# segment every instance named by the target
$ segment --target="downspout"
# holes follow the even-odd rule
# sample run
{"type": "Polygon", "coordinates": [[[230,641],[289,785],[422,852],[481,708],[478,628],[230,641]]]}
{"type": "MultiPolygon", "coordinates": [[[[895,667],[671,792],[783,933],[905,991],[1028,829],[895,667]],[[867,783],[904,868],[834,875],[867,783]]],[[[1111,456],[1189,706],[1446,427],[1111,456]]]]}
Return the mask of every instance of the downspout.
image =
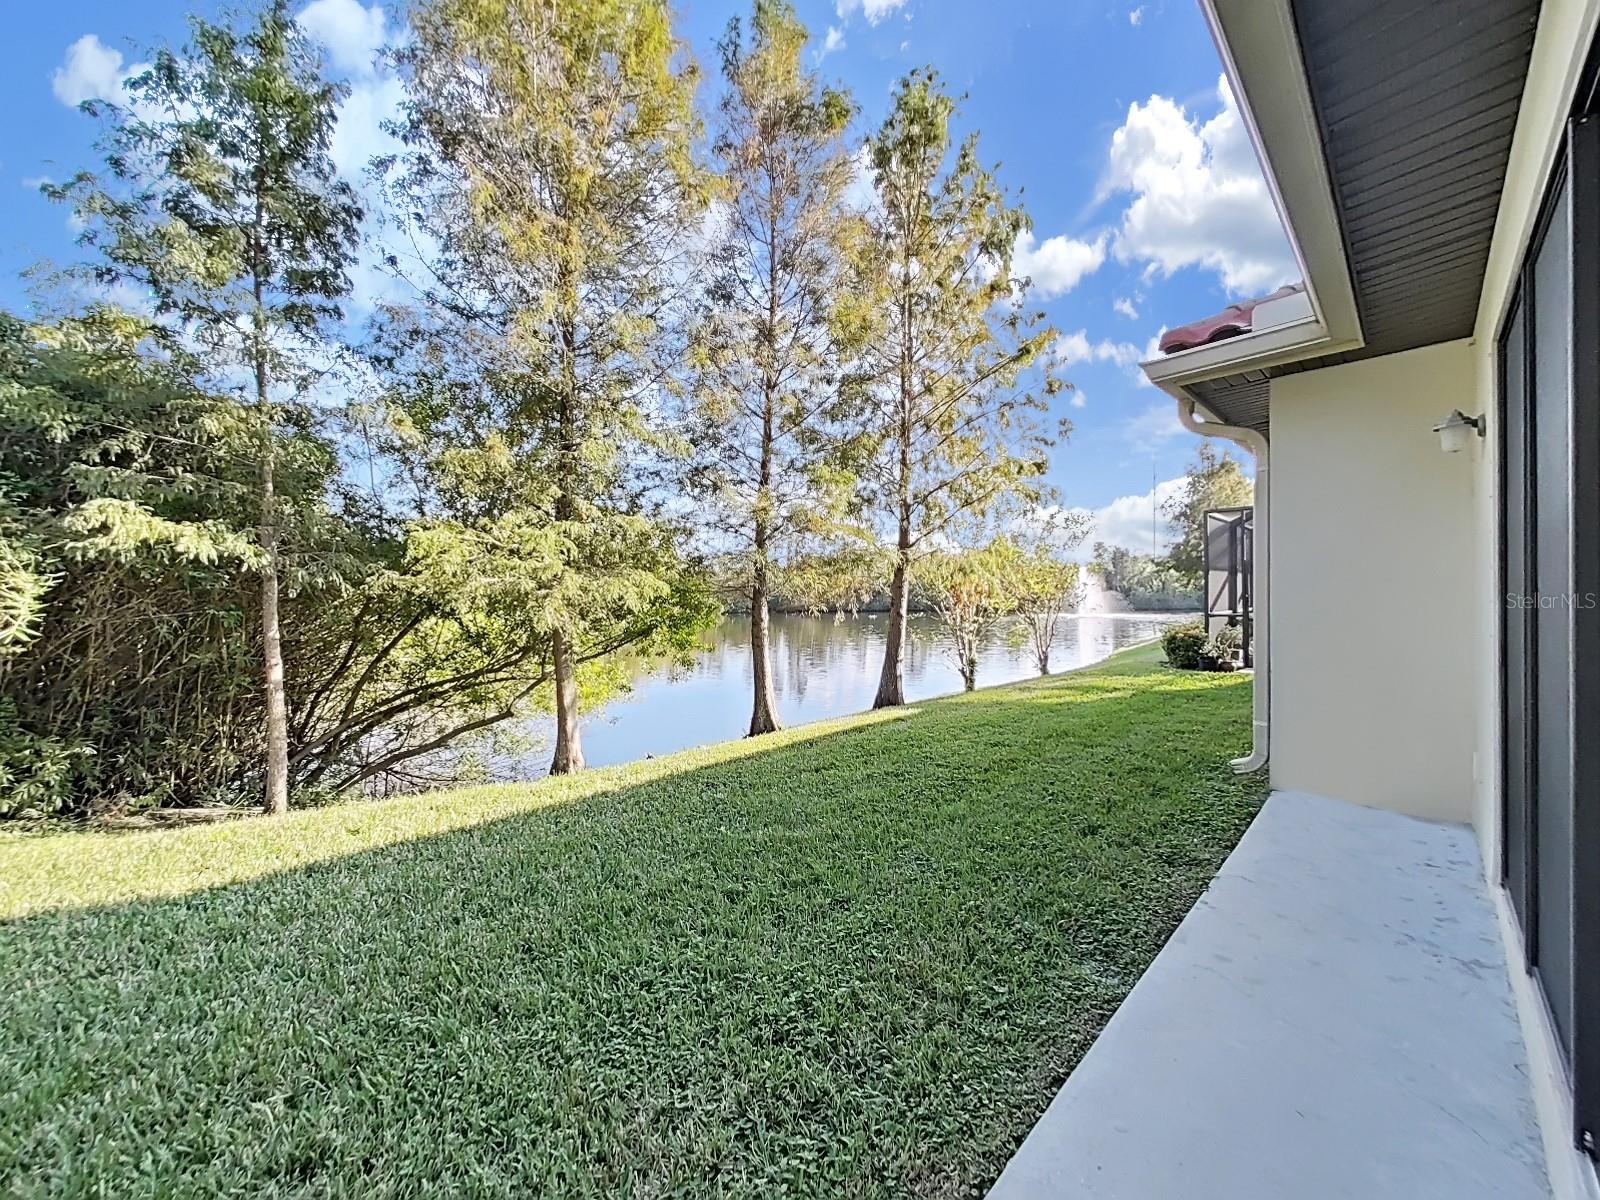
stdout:
{"type": "Polygon", "coordinates": [[[1200,419],[1195,400],[1176,385],[1161,385],[1177,400],[1180,424],[1203,437],[1221,437],[1232,441],[1253,455],[1256,460],[1252,580],[1254,661],[1253,702],[1253,749],[1249,756],[1231,761],[1235,773],[1249,773],[1263,768],[1269,760],[1270,686],[1270,606],[1269,447],[1266,437],[1254,430],[1200,419]]]}

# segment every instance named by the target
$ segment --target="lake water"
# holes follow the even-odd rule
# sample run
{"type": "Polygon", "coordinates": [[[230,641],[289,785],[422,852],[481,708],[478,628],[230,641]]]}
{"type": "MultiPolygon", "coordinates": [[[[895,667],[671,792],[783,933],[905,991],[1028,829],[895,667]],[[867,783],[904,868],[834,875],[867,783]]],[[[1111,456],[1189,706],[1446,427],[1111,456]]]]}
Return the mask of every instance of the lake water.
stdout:
{"type": "MultiPolygon", "coordinates": [[[[739,737],[747,732],[751,705],[751,670],[747,616],[729,616],[705,635],[706,649],[689,668],[658,672],[638,679],[629,694],[585,719],[582,736],[586,759],[591,766],[610,765],[739,737]]],[[[780,721],[789,726],[860,712],[871,707],[882,665],[887,617],[877,613],[841,619],[774,614],[771,625],[773,669],[780,721]]],[[[1117,649],[1154,638],[1166,625],[1194,616],[1181,613],[1064,614],[1051,663],[1053,673],[1099,662],[1117,649]]],[[[913,616],[904,665],[906,697],[910,702],[959,691],[962,682],[948,651],[949,642],[931,617],[913,616]]],[[[1036,676],[1031,650],[1014,645],[998,630],[982,652],[978,675],[979,687],[1036,676]]],[[[542,750],[528,756],[543,768],[542,750]]]]}

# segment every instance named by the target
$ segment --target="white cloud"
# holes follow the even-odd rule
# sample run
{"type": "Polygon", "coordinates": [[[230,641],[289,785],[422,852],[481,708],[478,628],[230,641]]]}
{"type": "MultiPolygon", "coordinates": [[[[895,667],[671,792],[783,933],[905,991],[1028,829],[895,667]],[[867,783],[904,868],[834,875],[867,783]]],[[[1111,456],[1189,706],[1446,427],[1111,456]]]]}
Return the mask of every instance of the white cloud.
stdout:
{"type": "Polygon", "coordinates": [[[386,17],[382,6],[363,7],[357,0],[314,0],[295,18],[301,28],[327,51],[329,64],[337,71],[356,77],[372,75],[377,54],[387,42],[386,17]]]}
{"type": "Polygon", "coordinates": [[[1092,558],[1094,544],[1098,542],[1121,547],[1140,554],[1163,554],[1173,540],[1173,529],[1159,514],[1159,507],[1181,491],[1186,481],[1180,477],[1157,483],[1152,491],[1137,495],[1123,496],[1098,509],[1088,511],[1092,521],[1091,530],[1079,550],[1078,557],[1085,562],[1092,558]]]}
{"type": "Polygon", "coordinates": [[[1086,408],[1087,402],[1087,398],[1086,394],[1082,388],[1075,385],[1073,385],[1069,393],[1069,403],[1071,407],[1078,409],[1086,408]]]}
{"type": "Polygon", "coordinates": [[[154,298],[146,289],[126,280],[101,281],[83,275],[62,282],[63,293],[62,298],[78,304],[103,304],[146,317],[153,317],[155,312],[154,298]]]}
{"type": "Polygon", "coordinates": [[[1129,19],[1131,25],[1136,27],[1141,25],[1144,14],[1144,7],[1140,6],[1131,10],[1128,15],[1129,19]]]}
{"type": "Polygon", "coordinates": [[[830,25],[827,29],[825,38],[817,56],[819,60],[827,55],[845,47],[846,42],[843,31],[840,27],[830,25]]]}
{"type": "Polygon", "coordinates": [[[1060,336],[1053,347],[1056,359],[1064,365],[1089,361],[1110,362],[1123,367],[1135,365],[1141,360],[1141,352],[1139,347],[1129,342],[1115,342],[1109,339],[1091,342],[1085,331],[1080,329],[1060,336]]]}
{"type": "Polygon", "coordinates": [[[351,86],[349,94],[340,105],[337,122],[331,140],[330,153],[341,174],[358,187],[362,185],[364,172],[373,157],[399,153],[403,148],[399,140],[384,129],[384,122],[398,119],[405,96],[402,83],[394,76],[381,76],[351,86]]]}
{"type": "Polygon", "coordinates": [[[1053,351],[1056,358],[1063,366],[1079,362],[1091,361],[1093,354],[1093,350],[1085,331],[1081,330],[1061,335],[1054,344],[1053,351]]]}
{"type": "Polygon", "coordinates": [[[1124,421],[1119,431],[1121,437],[1131,450],[1143,456],[1156,453],[1176,438],[1190,435],[1179,421],[1175,401],[1164,396],[1124,421]]]}
{"type": "Polygon", "coordinates": [[[1125,123],[1113,134],[1102,195],[1131,193],[1112,247],[1118,261],[1144,263],[1147,273],[1169,275],[1191,265],[1215,271],[1229,293],[1260,293],[1300,277],[1230,90],[1222,77],[1217,92],[1222,108],[1215,116],[1202,122],[1168,97],[1157,96],[1130,106],[1125,123]]]}
{"type": "Polygon", "coordinates": [[[127,78],[148,68],[148,64],[138,62],[124,71],[122,53],[103,44],[95,34],[86,34],[68,47],[62,64],[53,71],[51,79],[54,95],[64,104],[74,108],[88,100],[101,100],[127,106],[128,98],[124,85],[127,78]]]}
{"type": "Polygon", "coordinates": [[[1038,244],[1032,231],[1025,231],[1019,235],[1014,248],[1012,271],[1015,276],[1031,278],[1034,292],[1039,298],[1047,299],[1068,293],[1085,277],[1098,269],[1106,259],[1107,238],[1103,235],[1091,243],[1059,235],[1038,244]]]}
{"type": "Polygon", "coordinates": [[[846,21],[857,11],[862,11],[868,23],[875,26],[906,4],[908,0],[836,0],[835,11],[841,21],[846,21]]]}
{"type": "Polygon", "coordinates": [[[881,207],[875,181],[870,152],[866,145],[862,145],[855,151],[852,180],[845,191],[843,199],[846,206],[856,212],[865,213],[873,212],[881,207]]]}
{"type": "MultiPolygon", "coordinates": [[[[1138,355],[1137,363],[1152,361],[1162,356],[1159,347],[1160,338],[1166,331],[1167,327],[1163,324],[1159,330],[1148,339],[1145,345],[1138,355]]],[[[1139,387],[1154,389],[1156,385],[1151,382],[1140,367],[1136,364],[1129,372],[1139,387]]]]}
{"type": "Polygon", "coordinates": [[[1138,319],[1139,313],[1134,301],[1125,297],[1117,297],[1112,305],[1115,312],[1130,319],[1138,319]]]}

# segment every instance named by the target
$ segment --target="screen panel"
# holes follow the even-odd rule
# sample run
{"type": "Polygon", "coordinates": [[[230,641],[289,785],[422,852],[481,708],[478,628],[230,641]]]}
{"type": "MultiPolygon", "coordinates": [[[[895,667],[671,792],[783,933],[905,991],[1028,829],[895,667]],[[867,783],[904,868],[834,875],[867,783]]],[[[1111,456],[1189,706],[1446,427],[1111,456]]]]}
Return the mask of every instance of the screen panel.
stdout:
{"type": "Polygon", "coordinates": [[[1534,757],[1537,771],[1537,965],[1560,1041],[1570,1054],[1572,1042],[1572,899],[1572,631],[1574,586],[1571,551],[1571,336],[1572,320],[1568,185],[1562,180],[1532,266],[1532,484],[1534,491],[1535,672],[1534,697],[1537,708],[1534,757]]]}
{"type": "Polygon", "coordinates": [[[1526,599],[1532,591],[1528,547],[1530,519],[1527,472],[1526,306],[1518,302],[1501,341],[1502,407],[1501,431],[1504,559],[1501,603],[1502,615],[1504,690],[1503,788],[1504,802],[1503,877],[1530,953],[1534,950],[1532,798],[1528,755],[1531,741],[1530,686],[1531,618],[1526,599]]]}

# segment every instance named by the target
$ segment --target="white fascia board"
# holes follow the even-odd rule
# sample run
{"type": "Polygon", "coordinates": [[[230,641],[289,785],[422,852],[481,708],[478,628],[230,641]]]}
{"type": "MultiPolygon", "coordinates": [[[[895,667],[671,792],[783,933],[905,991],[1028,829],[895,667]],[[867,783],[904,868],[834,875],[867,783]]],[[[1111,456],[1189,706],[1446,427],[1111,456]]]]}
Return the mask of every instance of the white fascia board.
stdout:
{"type": "Polygon", "coordinates": [[[1339,343],[1330,338],[1322,322],[1315,316],[1169,354],[1140,364],[1147,378],[1159,387],[1168,382],[1190,383],[1249,370],[1253,370],[1356,347],[1360,342],[1339,343]]]}
{"type": "Polygon", "coordinates": [[[1196,381],[1361,347],[1364,343],[1348,260],[1289,0],[1199,0],[1277,211],[1302,272],[1313,317],[1172,354],[1141,365],[1152,383],[1196,381]]]}

